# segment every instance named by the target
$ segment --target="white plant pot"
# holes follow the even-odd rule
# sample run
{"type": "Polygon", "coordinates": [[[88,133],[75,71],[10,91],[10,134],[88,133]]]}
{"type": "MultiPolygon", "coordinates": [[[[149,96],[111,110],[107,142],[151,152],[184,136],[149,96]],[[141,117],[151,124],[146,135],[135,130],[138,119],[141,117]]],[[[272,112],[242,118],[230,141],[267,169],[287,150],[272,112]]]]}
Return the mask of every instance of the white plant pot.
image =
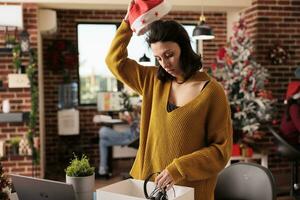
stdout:
{"type": "Polygon", "coordinates": [[[95,174],[92,174],[94,175],[83,177],[71,177],[66,175],[66,183],[68,183],[72,184],[76,195],[76,200],[93,200],[93,194],[95,178],[95,174]]]}

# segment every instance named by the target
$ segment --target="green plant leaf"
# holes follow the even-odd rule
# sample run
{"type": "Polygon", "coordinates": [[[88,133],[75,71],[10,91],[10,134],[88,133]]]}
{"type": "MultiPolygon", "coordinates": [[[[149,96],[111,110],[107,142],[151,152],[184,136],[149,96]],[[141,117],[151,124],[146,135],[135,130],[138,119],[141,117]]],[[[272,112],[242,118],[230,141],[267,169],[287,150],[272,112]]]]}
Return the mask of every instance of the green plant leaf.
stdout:
{"type": "Polygon", "coordinates": [[[89,160],[87,156],[84,154],[83,154],[80,160],[75,153],[73,153],[74,157],[70,162],[70,164],[65,170],[67,176],[74,177],[80,177],[89,176],[93,174],[95,169],[95,168],[90,166],[89,160]]]}

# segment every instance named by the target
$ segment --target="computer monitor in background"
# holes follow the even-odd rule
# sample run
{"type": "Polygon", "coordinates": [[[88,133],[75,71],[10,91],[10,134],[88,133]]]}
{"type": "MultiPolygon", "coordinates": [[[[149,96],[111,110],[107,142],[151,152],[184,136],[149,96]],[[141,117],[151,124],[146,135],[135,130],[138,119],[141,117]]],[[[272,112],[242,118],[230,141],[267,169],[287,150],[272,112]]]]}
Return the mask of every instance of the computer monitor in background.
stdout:
{"type": "Polygon", "coordinates": [[[123,109],[122,102],[123,101],[121,97],[121,92],[99,92],[97,96],[97,110],[100,111],[119,111],[123,109]]]}

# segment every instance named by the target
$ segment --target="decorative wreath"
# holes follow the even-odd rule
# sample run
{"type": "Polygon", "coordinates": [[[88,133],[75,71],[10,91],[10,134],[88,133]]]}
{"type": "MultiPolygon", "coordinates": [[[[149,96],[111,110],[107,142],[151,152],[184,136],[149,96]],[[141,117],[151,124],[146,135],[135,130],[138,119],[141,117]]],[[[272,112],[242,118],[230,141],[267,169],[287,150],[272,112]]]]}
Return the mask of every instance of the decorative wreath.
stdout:
{"type": "Polygon", "coordinates": [[[271,63],[274,64],[282,64],[286,63],[287,59],[288,59],[289,55],[285,49],[279,45],[274,46],[270,51],[269,56],[270,60],[271,58],[271,63]]]}
{"type": "Polygon", "coordinates": [[[77,66],[77,64],[78,54],[74,44],[73,45],[73,41],[67,40],[53,40],[51,44],[47,50],[47,56],[46,60],[47,60],[48,67],[55,70],[60,69],[71,69],[77,66]]]}

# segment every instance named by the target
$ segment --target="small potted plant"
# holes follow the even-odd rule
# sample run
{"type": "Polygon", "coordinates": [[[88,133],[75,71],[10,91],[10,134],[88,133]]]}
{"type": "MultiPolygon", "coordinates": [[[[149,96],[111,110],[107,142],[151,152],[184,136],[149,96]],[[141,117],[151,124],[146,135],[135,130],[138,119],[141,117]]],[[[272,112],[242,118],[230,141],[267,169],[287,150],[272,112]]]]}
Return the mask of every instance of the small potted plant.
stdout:
{"type": "Polygon", "coordinates": [[[74,158],[70,161],[70,165],[65,169],[66,175],[66,183],[68,183],[72,184],[76,194],[77,198],[77,200],[92,200],[93,198],[93,193],[95,178],[95,174],[94,172],[95,168],[90,166],[89,160],[87,156],[83,154],[81,158],[79,158],[73,153],[74,154],[74,158]]]}
{"type": "Polygon", "coordinates": [[[19,144],[21,140],[21,138],[19,137],[14,137],[10,139],[9,142],[11,148],[12,154],[13,155],[18,155],[19,153],[19,144]]]}
{"type": "Polygon", "coordinates": [[[16,37],[11,35],[6,35],[5,40],[5,44],[6,48],[12,49],[14,47],[16,43],[16,37]]]}

